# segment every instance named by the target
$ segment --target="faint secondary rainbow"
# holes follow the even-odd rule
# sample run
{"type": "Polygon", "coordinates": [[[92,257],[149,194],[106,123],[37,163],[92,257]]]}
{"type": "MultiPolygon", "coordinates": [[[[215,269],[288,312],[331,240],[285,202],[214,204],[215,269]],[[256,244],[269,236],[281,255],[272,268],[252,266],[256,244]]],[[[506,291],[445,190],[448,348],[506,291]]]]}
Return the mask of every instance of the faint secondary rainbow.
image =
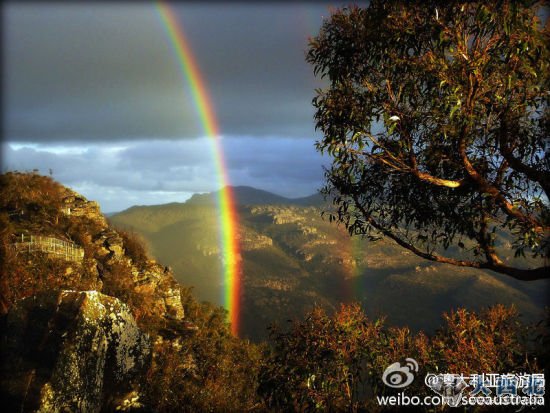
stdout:
{"type": "Polygon", "coordinates": [[[186,84],[190,87],[193,100],[203,129],[210,140],[215,161],[216,171],[221,188],[217,201],[218,205],[220,230],[220,239],[223,258],[223,267],[225,287],[224,298],[225,306],[228,310],[233,334],[238,335],[239,327],[241,284],[240,254],[236,231],[237,217],[232,192],[229,185],[223,150],[219,135],[219,129],[213,106],[210,100],[209,94],[200,72],[198,64],[187,41],[182,28],[173,10],[167,2],[159,1],[156,6],[172,48],[177,59],[180,71],[186,84]]]}

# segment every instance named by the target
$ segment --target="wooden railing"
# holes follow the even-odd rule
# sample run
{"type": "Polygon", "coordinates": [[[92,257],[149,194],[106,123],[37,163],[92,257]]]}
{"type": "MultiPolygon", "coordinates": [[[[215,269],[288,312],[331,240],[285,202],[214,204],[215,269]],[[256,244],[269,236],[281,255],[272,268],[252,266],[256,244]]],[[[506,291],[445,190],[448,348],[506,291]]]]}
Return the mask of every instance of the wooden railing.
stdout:
{"type": "Polygon", "coordinates": [[[17,242],[14,244],[17,251],[26,252],[31,252],[38,251],[53,255],[68,261],[82,262],[84,255],[84,250],[75,244],[74,243],[50,237],[34,235],[27,235],[21,234],[18,238],[17,242]]]}

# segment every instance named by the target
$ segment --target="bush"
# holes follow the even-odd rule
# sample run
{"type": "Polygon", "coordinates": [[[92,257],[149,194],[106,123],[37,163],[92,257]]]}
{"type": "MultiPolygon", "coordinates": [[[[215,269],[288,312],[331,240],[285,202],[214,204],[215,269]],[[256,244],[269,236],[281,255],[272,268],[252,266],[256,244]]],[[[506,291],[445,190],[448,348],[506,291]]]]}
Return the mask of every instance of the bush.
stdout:
{"type": "Polygon", "coordinates": [[[120,235],[123,240],[124,249],[127,256],[131,258],[133,264],[142,269],[148,260],[148,256],[146,250],[144,246],[144,241],[137,233],[120,229],[117,229],[117,233],[120,235]]]}
{"type": "Polygon", "coordinates": [[[178,346],[166,341],[158,346],[155,358],[147,378],[146,391],[146,403],[155,411],[208,412],[226,412],[249,411],[262,405],[256,393],[258,369],[261,364],[261,352],[258,346],[232,336],[226,321],[226,310],[208,303],[197,303],[185,288],[182,292],[182,299],[188,319],[199,328],[195,333],[182,338],[178,346]]]}
{"type": "Polygon", "coordinates": [[[35,173],[8,172],[0,176],[0,210],[8,214],[10,220],[14,225],[17,231],[27,230],[37,234],[51,233],[56,230],[60,217],[63,216],[62,210],[64,187],[49,177],[39,175],[35,173]]]}
{"type": "MultiPolygon", "coordinates": [[[[381,410],[373,396],[395,393],[394,389],[385,386],[382,380],[384,370],[390,365],[409,357],[418,361],[420,368],[417,377],[424,377],[428,373],[448,373],[461,374],[541,372],[530,349],[525,327],[518,323],[516,309],[498,305],[477,313],[461,309],[444,315],[445,325],[431,338],[422,333],[412,334],[408,328],[385,328],[382,320],[371,321],[365,315],[358,304],[342,305],[340,310],[331,317],[319,308],[312,311],[304,321],[294,322],[287,332],[272,327],[271,336],[274,344],[260,372],[259,393],[268,407],[276,410],[309,411],[374,411],[381,410]]],[[[415,380],[407,389],[412,395],[434,395],[422,380],[415,380]]]]}

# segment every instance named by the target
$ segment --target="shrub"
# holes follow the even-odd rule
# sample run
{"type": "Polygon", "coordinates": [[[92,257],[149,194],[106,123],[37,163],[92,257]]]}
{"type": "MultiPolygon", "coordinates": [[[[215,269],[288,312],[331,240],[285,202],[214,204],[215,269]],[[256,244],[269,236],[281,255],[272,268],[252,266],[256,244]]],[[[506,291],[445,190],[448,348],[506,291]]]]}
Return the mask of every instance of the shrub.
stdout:
{"type": "MultiPolygon", "coordinates": [[[[259,393],[268,407],[276,410],[295,411],[372,411],[382,410],[373,396],[395,393],[394,389],[385,386],[382,381],[383,371],[393,363],[411,357],[418,361],[420,368],[419,377],[438,372],[461,374],[488,373],[541,372],[530,350],[525,328],[517,320],[516,309],[498,305],[477,313],[461,309],[444,315],[445,325],[431,338],[422,333],[412,334],[408,328],[385,328],[382,320],[370,321],[357,304],[342,305],[340,310],[331,317],[318,307],[312,311],[305,320],[293,322],[288,332],[272,326],[271,337],[274,343],[260,371],[259,393]]],[[[433,395],[421,380],[416,380],[407,389],[412,395],[433,395]]]]}
{"type": "Polygon", "coordinates": [[[226,321],[226,310],[208,303],[197,303],[185,288],[182,292],[182,300],[189,320],[199,328],[195,333],[182,338],[179,344],[175,346],[170,342],[164,342],[158,346],[154,361],[147,377],[146,390],[146,402],[154,411],[211,412],[226,412],[249,411],[262,405],[256,393],[258,369],[261,364],[261,352],[258,346],[232,336],[226,321]]]}
{"type": "Polygon", "coordinates": [[[136,233],[132,231],[117,229],[118,234],[120,235],[123,240],[124,249],[127,256],[131,258],[133,264],[142,269],[148,260],[148,256],[146,250],[144,246],[144,240],[136,233]]]}

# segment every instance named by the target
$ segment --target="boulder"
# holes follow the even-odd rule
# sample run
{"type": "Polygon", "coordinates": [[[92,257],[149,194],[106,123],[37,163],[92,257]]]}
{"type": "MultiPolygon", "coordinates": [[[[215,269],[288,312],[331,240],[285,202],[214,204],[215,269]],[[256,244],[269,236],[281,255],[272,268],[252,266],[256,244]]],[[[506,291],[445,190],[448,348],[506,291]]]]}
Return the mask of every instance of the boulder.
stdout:
{"type": "Polygon", "coordinates": [[[74,412],[97,412],[115,409],[115,402],[138,388],[134,380],[143,375],[150,363],[151,345],[148,335],[141,332],[127,306],[117,299],[94,291],[52,291],[18,301],[11,309],[3,321],[4,332],[0,343],[2,358],[0,365],[1,397],[5,411],[74,412]]]}

